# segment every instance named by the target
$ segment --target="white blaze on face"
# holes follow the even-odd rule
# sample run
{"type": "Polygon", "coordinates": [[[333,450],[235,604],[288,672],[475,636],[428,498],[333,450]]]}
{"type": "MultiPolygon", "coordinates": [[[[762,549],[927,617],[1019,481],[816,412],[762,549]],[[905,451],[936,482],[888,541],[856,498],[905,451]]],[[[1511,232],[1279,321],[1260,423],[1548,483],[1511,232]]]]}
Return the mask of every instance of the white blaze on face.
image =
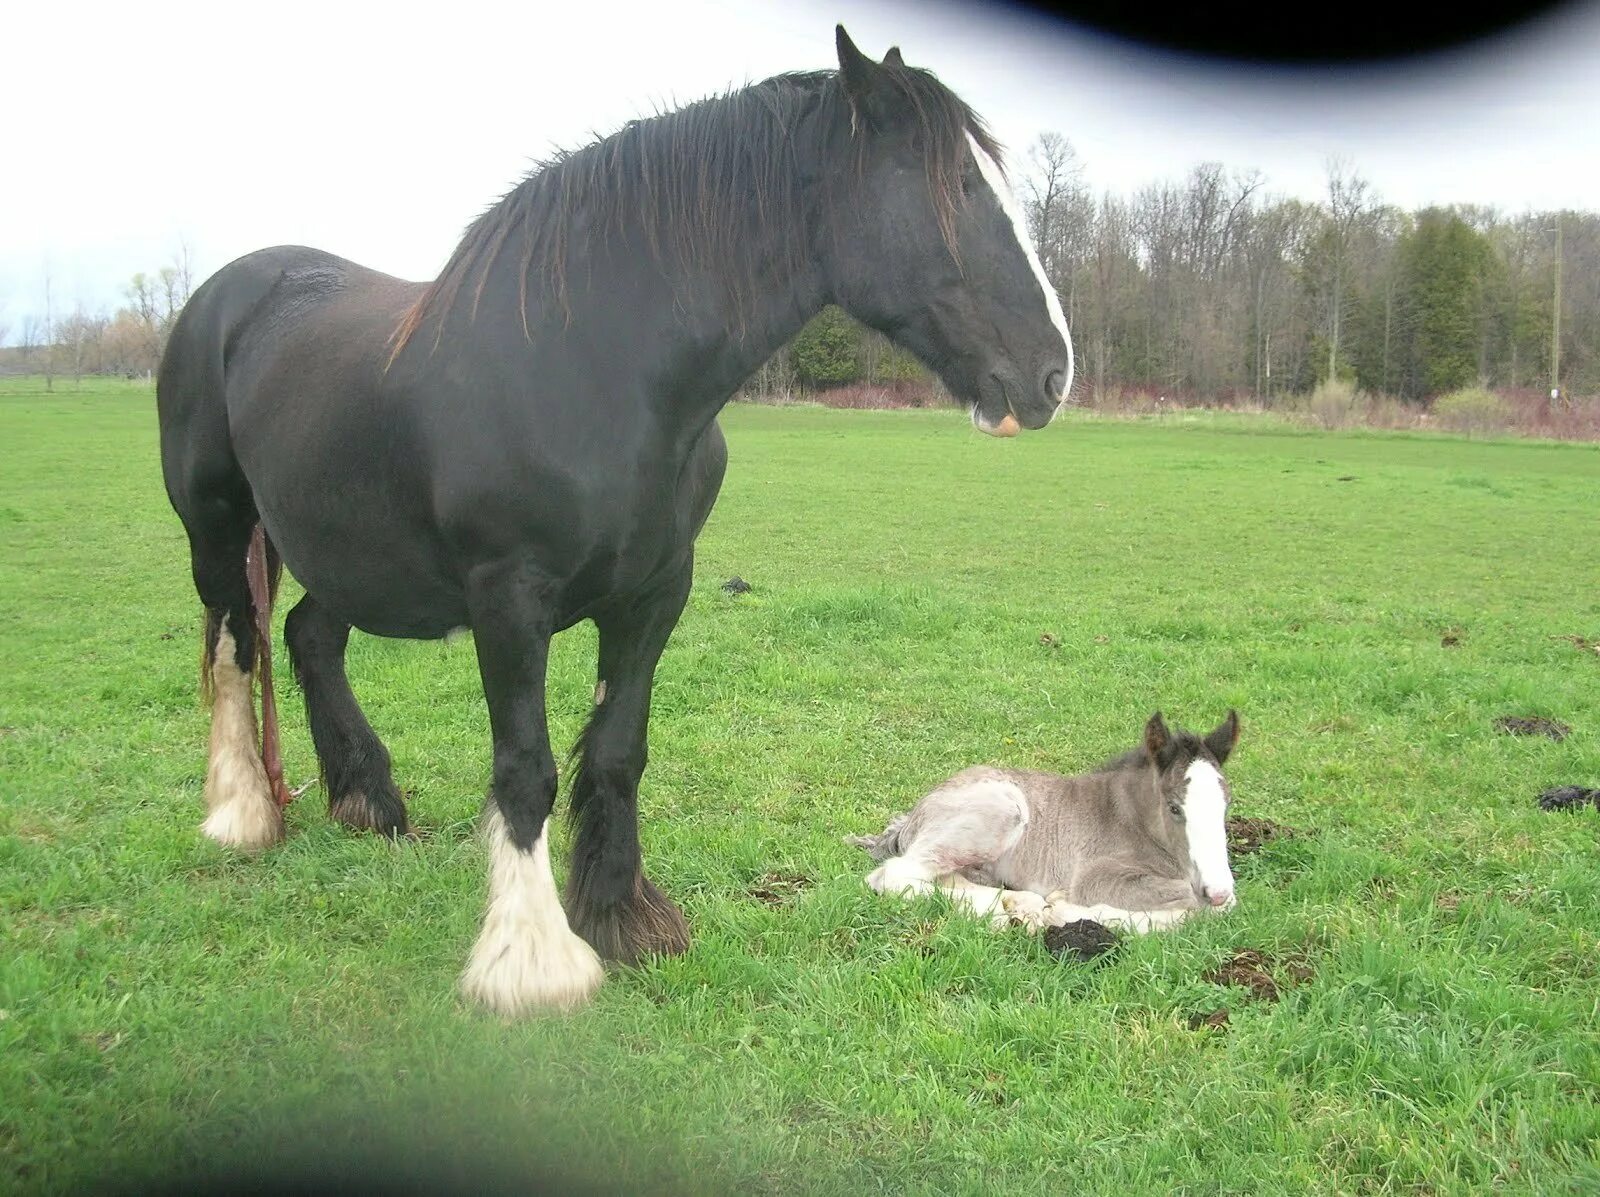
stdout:
{"type": "Polygon", "coordinates": [[[1027,231],[1027,222],[998,165],[969,131],[967,135],[970,147],[981,174],[995,196],[1010,223],[1014,238],[1027,261],[1040,288],[1051,321],[1063,339],[1067,356],[1062,402],[1057,409],[1058,414],[1070,394],[1075,370],[1072,340],[1056,291],[1049,281],[1027,231]]]}
{"type": "Polygon", "coordinates": [[[1229,863],[1225,819],[1227,796],[1221,775],[1215,766],[1205,761],[1195,760],[1185,772],[1186,787],[1184,805],[1190,856],[1201,882],[1214,905],[1226,906],[1233,904],[1234,882],[1229,863]]]}

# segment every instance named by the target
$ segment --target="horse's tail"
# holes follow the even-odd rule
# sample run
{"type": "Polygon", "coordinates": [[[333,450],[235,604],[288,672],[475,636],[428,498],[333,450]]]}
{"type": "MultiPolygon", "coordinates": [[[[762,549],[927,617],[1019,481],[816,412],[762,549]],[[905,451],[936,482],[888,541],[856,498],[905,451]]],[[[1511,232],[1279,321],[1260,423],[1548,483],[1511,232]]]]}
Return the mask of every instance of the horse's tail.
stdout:
{"type": "Polygon", "coordinates": [[[899,838],[900,832],[908,816],[908,812],[893,817],[881,834],[868,836],[849,836],[843,837],[845,843],[862,848],[875,860],[882,861],[899,854],[899,838]]]}
{"type": "MultiPolygon", "coordinates": [[[[263,667],[270,672],[270,614],[280,585],[283,567],[281,557],[259,523],[253,527],[244,565],[253,606],[258,605],[257,590],[264,589],[266,611],[257,613],[252,674],[258,678],[263,677],[263,667]],[[264,573],[255,563],[258,556],[265,561],[264,573]]],[[[213,670],[217,642],[223,612],[207,609],[203,627],[199,658],[199,692],[203,705],[210,707],[214,699],[213,670]]]]}

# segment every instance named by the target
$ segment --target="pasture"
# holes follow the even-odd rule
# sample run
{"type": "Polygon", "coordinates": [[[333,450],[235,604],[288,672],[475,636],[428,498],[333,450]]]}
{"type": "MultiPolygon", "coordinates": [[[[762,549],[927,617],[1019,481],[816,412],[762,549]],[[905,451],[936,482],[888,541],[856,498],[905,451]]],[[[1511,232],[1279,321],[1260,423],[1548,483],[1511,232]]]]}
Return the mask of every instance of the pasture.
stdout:
{"type": "MultiPolygon", "coordinates": [[[[0,1190],[68,1191],[210,1168],[286,1170],[372,1159],[398,1177],[459,1184],[534,1169],[613,1186],[689,1192],[1550,1192],[1600,1187],[1600,812],[1541,813],[1533,798],[1548,786],[1600,782],[1600,597],[1594,568],[1600,448],[1308,430],[1205,415],[1120,423],[1073,415],[1009,443],[982,438],[959,414],[730,407],[727,486],[701,540],[695,592],[658,673],[642,825],[650,875],[682,905],[697,938],[688,955],[612,975],[591,1008],[573,1017],[508,1024],[463,1009],[452,988],[482,913],[485,852],[473,831],[489,774],[487,720],[470,642],[351,641],[350,677],[394,759],[420,838],[398,845],[334,828],[316,788],[289,809],[289,843],[257,859],[237,859],[198,836],[207,724],[195,693],[200,618],[180,527],[162,494],[150,391],[107,383],[57,395],[0,394],[0,1190]],[[1150,711],[1205,731],[1232,705],[1245,722],[1229,771],[1238,815],[1273,819],[1299,832],[1235,860],[1240,906],[1082,964],[1058,962],[1021,932],[997,936],[929,901],[896,904],[863,889],[867,858],[839,837],[875,831],[937,779],[978,761],[1075,771],[1131,746],[1150,711]],[[1277,1001],[1210,977],[1243,950],[1265,953],[1277,1001]],[[1564,741],[1496,734],[1505,714],[1550,716],[1574,729],[1564,741]]],[[[594,638],[586,626],[558,637],[550,677],[552,736],[564,753],[591,704],[594,638]]],[[[277,677],[291,785],[316,767],[287,667],[277,677]]]]}

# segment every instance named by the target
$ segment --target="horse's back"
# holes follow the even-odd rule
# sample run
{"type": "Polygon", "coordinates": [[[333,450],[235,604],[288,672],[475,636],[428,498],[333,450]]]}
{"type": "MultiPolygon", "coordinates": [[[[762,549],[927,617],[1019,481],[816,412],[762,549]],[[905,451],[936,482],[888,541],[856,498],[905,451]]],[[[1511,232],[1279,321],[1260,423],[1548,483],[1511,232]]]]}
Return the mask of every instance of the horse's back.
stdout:
{"type": "Polygon", "coordinates": [[[158,412],[164,429],[193,415],[195,407],[223,402],[231,376],[254,357],[268,356],[296,332],[317,319],[332,302],[367,312],[365,321],[377,335],[370,350],[376,355],[396,312],[413,302],[425,285],[394,278],[324,251],[302,246],[279,246],[252,252],[222,267],[197,289],[176,320],[162,358],[157,387],[158,412]]]}

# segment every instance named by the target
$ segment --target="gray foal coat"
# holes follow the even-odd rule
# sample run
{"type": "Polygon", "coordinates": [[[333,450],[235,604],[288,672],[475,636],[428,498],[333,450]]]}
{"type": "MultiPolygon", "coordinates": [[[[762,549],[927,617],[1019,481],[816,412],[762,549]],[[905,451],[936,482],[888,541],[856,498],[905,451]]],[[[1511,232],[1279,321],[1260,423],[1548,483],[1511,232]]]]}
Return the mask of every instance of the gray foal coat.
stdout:
{"type": "Polygon", "coordinates": [[[1229,791],[1220,769],[1238,737],[1235,713],[1204,739],[1182,730],[1169,732],[1159,712],[1147,724],[1142,746],[1089,773],[1074,776],[983,766],[966,769],[943,782],[876,836],[846,838],[883,863],[866,880],[878,892],[916,894],[940,889],[976,913],[991,915],[997,925],[1017,920],[1033,928],[1086,918],[1143,931],[1174,924],[1194,910],[1234,905],[1233,880],[1227,858],[1225,820],[1229,791]]]}

